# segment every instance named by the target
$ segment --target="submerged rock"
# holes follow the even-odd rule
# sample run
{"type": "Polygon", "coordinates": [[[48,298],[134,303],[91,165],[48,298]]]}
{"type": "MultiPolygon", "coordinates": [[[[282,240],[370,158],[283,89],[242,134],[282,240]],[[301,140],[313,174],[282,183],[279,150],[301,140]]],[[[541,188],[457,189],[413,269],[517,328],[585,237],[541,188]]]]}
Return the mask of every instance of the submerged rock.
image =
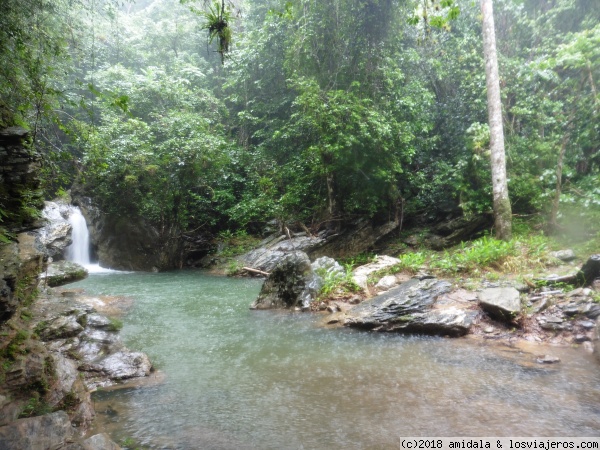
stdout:
{"type": "Polygon", "coordinates": [[[312,271],[310,260],[304,252],[296,251],[285,255],[271,272],[264,284],[258,297],[252,305],[250,309],[268,309],[301,307],[303,309],[308,309],[311,301],[315,299],[322,285],[322,279],[312,271]]]}
{"type": "Polygon", "coordinates": [[[519,291],[512,287],[504,287],[502,288],[488,288],[478,293],[479,302],[482,309],[488,313],[492,317],[499,320],[510,321],[514,319],[520,312],[521,308],[520,296],[519,291]]]}
{"type": "Polygon", "coordinates": [[[467,334],[475,315],[474,312],[460,309],[453,306],[441,308],[436,305],[437,298],[451,291],[451,284],[445,281],[434,279],[421,280],[413,279],[380,295],[364,302],[348,311],[344,326],[361,328],[378,331],[394,331],[398,332],[456,336],[467,334]]]}

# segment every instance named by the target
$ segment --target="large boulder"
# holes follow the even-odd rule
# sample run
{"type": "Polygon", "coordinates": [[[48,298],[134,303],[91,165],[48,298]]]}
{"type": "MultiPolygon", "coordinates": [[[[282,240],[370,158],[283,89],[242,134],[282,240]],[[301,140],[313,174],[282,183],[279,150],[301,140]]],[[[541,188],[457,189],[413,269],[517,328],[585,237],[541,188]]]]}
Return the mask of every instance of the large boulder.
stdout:
{"type": "Polygon", "coordinates": [[[252,305],[250,309],[270,309],[299,307],[303,309],[309,309],[311,301],[316,298],[322,282],[321,278],[312,271],[310,260],[305,252],[298,251],[285,254],[267,278],[258,297],[252,305]]]}
{"type": "Polygon", "coordinates": [[[521,312],[521,304],[519,291],[513,287],[504,287],[500,288],[488,288],[483,290],[478,293],[479,303],[482,309],[488,313],[492,318],[509,322],[513,320],[521,312]]]}
{"type": "Polygon", "coordinates": [[[70,211],[68,205],[55,202],[46,202],[41,216],[46,220],[46,224],[38,231],[40,241],[44,248],[46,254],[56,260],[61,259],[66,247],[72,243],[71,233],[72,227],[67,219],[70,211]]]}
{"type": "Polygon", "coordinates": [[[450,292],[452,288],[450,282],[434,279],[419,280],[413,278],[407,282],[360,304],[348,311],[344,322],[345,326],[378,331],[458,336],[467,334],[475,316],[474,312],[460,309],[453,306],[444,306],[435,304],[438,298],[450,292]]]}

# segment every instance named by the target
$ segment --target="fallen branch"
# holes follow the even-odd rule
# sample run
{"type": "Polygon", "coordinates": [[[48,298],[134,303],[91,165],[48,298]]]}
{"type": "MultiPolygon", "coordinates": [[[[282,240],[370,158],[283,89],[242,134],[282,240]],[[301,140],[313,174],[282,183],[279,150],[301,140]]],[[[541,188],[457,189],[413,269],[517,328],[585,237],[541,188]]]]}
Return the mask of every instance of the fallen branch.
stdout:
{"type": "Polygon", "coordinates": [[[259,274],[265,276],[269,276],[270,274],[270,273],[256,269],[248,267],[242,267],[242,271],[243,270],[253,273],[259,274]]]}

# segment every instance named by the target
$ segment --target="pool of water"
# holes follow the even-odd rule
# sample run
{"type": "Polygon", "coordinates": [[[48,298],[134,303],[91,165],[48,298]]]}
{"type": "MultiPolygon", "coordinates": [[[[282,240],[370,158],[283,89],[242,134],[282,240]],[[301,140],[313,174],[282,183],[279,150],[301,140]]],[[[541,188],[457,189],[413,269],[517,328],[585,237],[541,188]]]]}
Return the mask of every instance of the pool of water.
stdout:
{"type": "Polygon", "coordinates": [[[151,386],[100,392],[95,395],[98,423],[111,433],[116,442],[128,437],[147,447],[159,449],[329,449],[398,448],[399,436],[596,436],[600,429],[600,373],[595,358],[579,349],[533,348],[530,353],[467,339],[451,339],[378,334],[342,329],[323,329],[319,324],[321,316],[314,314],[248,310],[261,285],[257,280],[214,277],[193,270],[167,273],[96,274],[71,286],[84,288],[90,294],[122,295],[135,298],[133,309],[124,317],[123,339],[130,348],[146,352],[165,379],[151,386]],[[536,364],[535,353],[544,354],[549,351],[562,359],[557,365],[536,364]]]}

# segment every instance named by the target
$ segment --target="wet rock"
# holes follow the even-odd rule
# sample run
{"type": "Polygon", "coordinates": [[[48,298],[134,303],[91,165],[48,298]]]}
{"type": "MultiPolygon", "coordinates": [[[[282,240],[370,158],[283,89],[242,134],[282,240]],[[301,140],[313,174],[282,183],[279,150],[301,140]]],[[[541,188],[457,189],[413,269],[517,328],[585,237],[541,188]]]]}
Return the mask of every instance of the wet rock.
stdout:
{"type": "Polygon", "coordinates": [[[303,309],[308,309],[311,301],[315,299],[322,284],[322,280],[312,271],[310,261],[307,255],[302,252],[293,252],[285,255],[275,268],[271,272],[264,284],[258,297],[251,306],[251,309],[266,309],[289,308],[301,307],[303,309]]]}
{"type": "Polygon", "coordinates": [[[67,261],[58,261],[48,265],[48,269],[45,273],[41,274],[41,278],[48,286],[53,287],[61,286],[70,283],[84,279],[89,275],[86,269],[78,264],[67,261]]]}
{"type": "Polygon", "coordinates": [[[488,313],[492,317],[499,320],[511,321],[520,313],[521,305],[519,292],[514,287],[505,287],[503,288],[488,288],[478,293],[479,302],[482,309],[488,313]]]}
{"type": "Polygon", "coordinates": [[[380,291],[386,291],[392,288],[398,284],[396,277],[393,275],[387,275],[389,276],[385,276],[379,280],[375,286],[376,289],[380,291]]]}
{"type": "Polygon", "coordinates": [[[571,249],[563,249],[565,250],[554,251],[556,252],[551,252],[551,256],[562,261],[567,262],[571,261],[575,259],[576,259],[576,255],[574,251],[571,249]]]}
{"type": "Polygon", "coordinates": [[[107,374],[111,378],[115,380],[119,380],[131,378],[149,376],[152,366],[148,358],[144,353],[138,352],[130,352],[126,348],[105,358],[98,364],[99,368],[107,374]]]}
{"type": "Polygon", "coordinates": [[[56,260],[61,259],[65,248],[72,243],[71,235],[72,227],[66,218],[68,217],[69,209],[68,205],[54,202],[45,202],[42,216],[47,222],[43,227],[39,229],[39,239],[45,250],[46,254],[56,260]]]}
{"type": "Polygon", "coordinates": [[[437,298],[451,290],[451,284],[445,281],[437,280],[421,280],[413,279],[405,283],[360,304],[348,311],[344,326],[361,328],[379,331],[392,331],[410,333],[453,335],[462,335],[467,333],[474,317],[474,312],[461,310],[454,307],[439,309],[433,308],[437,298]]]}
{"type": "Polygon", "coordinates": [[[6,426],[0,427],[0,448],[5,449],[50,449],[52,450],[61,448],[71,435],[71,424],[67,414],[63,411],[62,411],[35,417],[20,419],[6,426]]]}
{"type": "Polygon", "coordinates": [[[540,357],[536,359],[536,361],[541,364],[552,364],[560,362],[560,358],[556,357],[552,355],[545,355],[540,357]]]}
{"type": "Polygon", "coordinates": [[[376,272],[391,267],[401,262],[399,259],[383,255],[381,256],[377,256],[374,262],[361,266],[353,270],[353,281],[365,291],[368,287],[368,276],[376,272]]]}
{"type": "Polygon", "coordinates": [[[104,433],[100,433],[89,438],[85,440],[82,444],[82,450],[119,450],[122,448],[113,442],[108,435],[104,433]]]}
{"type": "Polygon", "coordinates": [[[109,329],[113,327],[113,322],[105,316],[97,314],[89,314],[87,318],[87,326],[89,327],[103,329],[109,329]]]}
{"type": "Polygon", "coordinates": [[[46,341],[74,337],[83,331],[84,327],[79,322],[77,316],[73,315],[67,316],[60,316],[50,321],[47,325],[41,324],[38,327],[38,331],[41,339],[46,341]]]}

